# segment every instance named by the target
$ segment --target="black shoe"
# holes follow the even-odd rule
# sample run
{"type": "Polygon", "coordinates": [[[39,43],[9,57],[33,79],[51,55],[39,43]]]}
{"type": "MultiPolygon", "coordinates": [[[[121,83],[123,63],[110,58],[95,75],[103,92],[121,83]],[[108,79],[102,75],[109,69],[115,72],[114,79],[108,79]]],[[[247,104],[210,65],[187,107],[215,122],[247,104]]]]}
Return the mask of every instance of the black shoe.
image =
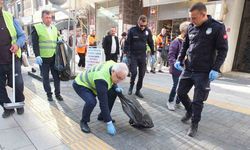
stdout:
{"type": "Polygon", "coordinates": [[[52,96],[47,96],[48,101],[53,101],[53,100],[52,96]]]}
{"type": "Polygon", "coordinates": [[[154,70],[150,70],[151,73],[155,74],[156,72],[154,70]]]}
{"type": "Polygon", "coordinates": [[[17,108],[17,113],[18,115],[22,115],[24,112],[24,108],[23,107],[21,108],[17,108]]]}
{"type": "Polygon", "coordinates": [[[89,127],[87,123],[81,121],[80,124],[81,131],[85,132],[86,133],[90,133],[91,132],[89,127]]]}
{"type": "Polygon", "coordinates": [[[192,137],[196,136],[198,129],[198,124],[196,123],[192,123],[190,128],[187,133],[188,136],[192,137]]]}
{"type": "Polygon", "coordinates": [[[63,101],[63,97],[61,95],[57,95],[56,98],[58,101],[63,101]]]}
{"type": "MultiPolygon", "coordinates": [[[[104,121],[103,118],[98,116],[97,120],[100,121],[104,121]]],[[[114,124],[116,122],[113,118],[112,121],[114,124]]]]}
{"type": "Polygon", "coordinates": [[[144,98],[144,97],[140,91],[136,91],[135,94],[137,96],[140,98],[144,98]]]}
{"type": "Polygon", "coordinates": [[[132,94],[133,86],[130,85],[128,93],[128,95],[131,95],[132,94]]]}
{"type": "Polygon", "coordinates": [[[165,73],[161,70],[157,71],[160,73],[165,73]]]}
{"type": "Polygon", "coordinates": [[[185,116],[180,120],[184,123],[188,123],[186,122],[191,119],[192,115],[190,113],[186,113],[185,116]]]}
{"type": "Polygon", "coordinates": [[[2,115],[2,118],[7,118],[11,116],[15,111],[14,109],[5,109],[2,115]]]}

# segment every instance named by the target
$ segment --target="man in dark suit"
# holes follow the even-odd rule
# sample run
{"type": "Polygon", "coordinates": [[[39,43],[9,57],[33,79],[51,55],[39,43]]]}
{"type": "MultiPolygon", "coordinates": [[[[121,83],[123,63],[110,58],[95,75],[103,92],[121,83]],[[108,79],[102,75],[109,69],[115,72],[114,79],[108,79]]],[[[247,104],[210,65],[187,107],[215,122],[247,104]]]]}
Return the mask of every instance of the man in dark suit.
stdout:
{"type": "Polygon", "coordinates": [[[111,60],[112,60],[116,62],[117,62],[118,57],[119,53],[119,44],[118,37],[116,35],[116,28],[114,27],[112,27],[110,31],[110,32],[111,33],[106,36],[105,37],[102,44],[103,46],[106,58],[106,61],[111,60]]]}

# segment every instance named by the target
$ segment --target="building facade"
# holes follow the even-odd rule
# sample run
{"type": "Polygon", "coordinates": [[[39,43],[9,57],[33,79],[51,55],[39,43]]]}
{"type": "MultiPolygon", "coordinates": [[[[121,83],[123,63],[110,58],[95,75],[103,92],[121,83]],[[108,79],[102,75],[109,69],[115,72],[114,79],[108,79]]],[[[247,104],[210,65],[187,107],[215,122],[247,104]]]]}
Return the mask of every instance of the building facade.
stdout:
{"type": "Polygon", "coordinates": [[[225,24],[228,37],[229,48],[227,57],[221,69],[222,72],[238,71],[250,73],[250,50],[249,39],[250,35],[249,24],[249,12],[250,0],[160,0],[156,1],[150,0],[144,0],[143,6],[148,7],[151,13],[149,13],[149,18],[153,18],[153,22],[155,22],[151,28],[156,28],[158,34],[163,26],[171,30],[171,35],[173,39],[178,33],[178,29],[181,22],[189,19],[189,9],[191,5],[195,2],[199,1],[203,1],[207,6],[208,12],[212,17],[224,23],[225,24]],[[156,11],[156,17],[151,17],[154,11],[156,11]]]}

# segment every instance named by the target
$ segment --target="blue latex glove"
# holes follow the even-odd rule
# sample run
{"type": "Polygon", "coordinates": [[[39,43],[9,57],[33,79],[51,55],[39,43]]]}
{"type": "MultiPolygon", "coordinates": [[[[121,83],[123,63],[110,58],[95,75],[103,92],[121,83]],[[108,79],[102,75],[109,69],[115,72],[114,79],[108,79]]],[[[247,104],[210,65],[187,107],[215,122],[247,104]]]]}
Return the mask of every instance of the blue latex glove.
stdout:
{"type": "Polygon", "coordinates": [[[180,71],[183,71],[183,67],[181,66],[180,61],[176,61],[174,65],[175,68],[180,71]]]}
{"type": "Polygon", "coordinates": [[[112,135],[112,136],[116,134],[116,130],[112,122],[113,121],[109,121],[108,123],[107,121],[107,130],[108,134],[112,135]]]}
{"type": "Polygon", "coordinates": [[[128,64],[128,60],[127,56],[123,56],[122,62],[126,64],[128,64]]]}
{"type": "Polygon", "coordinates": [[[38,55],[35,59],[35,63],[36,63],[41,66],[43,62],[42,58],[39,56],[38,55]]]}
{"type": "Polygon", "coordinates": [[[123,91],[124,90],[120,87],[116,87],[115,90],[117,93],[122,93],[123,91]]]}
{"type": "Polygon", "coordinates": [[[209,74],[209,80],[212,81],[218,78],[219,74],[220,73],[214,70],[211,70],[209,74]]]}

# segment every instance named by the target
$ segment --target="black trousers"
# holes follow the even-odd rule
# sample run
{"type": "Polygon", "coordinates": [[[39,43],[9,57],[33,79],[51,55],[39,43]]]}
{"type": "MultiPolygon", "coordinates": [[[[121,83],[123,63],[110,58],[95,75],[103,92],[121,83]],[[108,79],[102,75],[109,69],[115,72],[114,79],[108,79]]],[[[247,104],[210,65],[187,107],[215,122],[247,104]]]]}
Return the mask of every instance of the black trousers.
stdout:
{"type": "Polygon", "coordinates": [[[78,53],[79,57],[80,58],[78,63],[78,67],[85,67],[85,54],[81,53],[78,53]]]}
{"type": "Polygon", "coordinates": [[[54,67],[54,63],[55,63],[53,59],[51,61],[47,61],[43,62],[41,68],[42,68],[43,84],[44,89],[47,94],[47,96],[51,96],[52,95],[50,83],[49,78],[49,73],[51,70],[52,77],[53,75],[54,83],[55,91],[54,91],[56,96],[59,96],[60,94],[60,82],[59,73],[54,67]]]}
{"type": "Polygon", "coordinates": [[[143,83],[143,79],[145,75],[146,67],[146,53],[145,55],[141,55],[137,56],[133,55],[130,56],[130,71],[131,73],[130,86],[134,86],[134,84],[137,74],[137,67],[139,72],[138,79],[136,87],[136,90],[139,91],[142,87],[143,83]]]}
{"type": "MultiPolygon", "coordinates": [[[[8,86],[12,87],[12,64],[0,64],[0,104],[2,107],[4,103],[9,103],[11,102],[8,96],[6,89],[6,81],[8,86]]],[[[16,93],[15,94],[16,102],[20,102],[24,101],[25,98],[23,92],[24,88],[23,77],[22,79],[21,68],[21,62],[20,60],[16,60],[15,65],[15,89],[16,93]]]]}
{"type": "Polygon", "coordinates": [[[106,54],[106,61],[113,60],[115,62],[117,62],[118,56],[117,58],[117,54],[106,54]]]}
{"type": "Polygon", "coordinates": [[[207,99],[210,89],[210,82],[208,77],[208,73],[197,73],[186,71],[184,71],[182,75],[180,77],[179,86],[178,84],[177,92],[178,96],[185,108],[187,112],[187,113],[192,114],[192,123],[198,123],[201,119],[201,114],[203,107],[203,102],[207,99]],[[191,103],[190,97],[189,99],[188,93],[192,87],[193,85],[194,87],[194,93],[193,100],[191,103]]]}

